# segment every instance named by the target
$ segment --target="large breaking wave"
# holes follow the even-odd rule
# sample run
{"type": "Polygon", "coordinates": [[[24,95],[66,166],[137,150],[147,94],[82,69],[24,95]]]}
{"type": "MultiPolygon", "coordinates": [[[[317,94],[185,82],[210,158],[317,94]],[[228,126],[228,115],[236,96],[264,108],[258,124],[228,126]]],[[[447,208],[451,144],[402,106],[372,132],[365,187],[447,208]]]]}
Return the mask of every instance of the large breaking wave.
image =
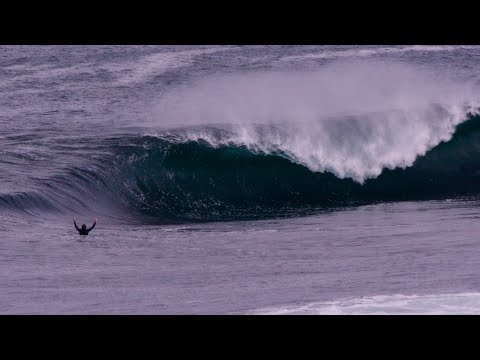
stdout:
{"type": "MultiPolygon", "coordinates": [[[[75,168],[49,181],[40,192],[1,195],[0,207],[24,211],[43,212],[91,211],[91,204],[97,203],[101,197],[109,208],[151,222],[213,221],[289,215],[333,207],[392,201],[437,199],[480,195],[480,116],[470,114],[465,122],[457,126],[450,140],[438,143],[410,163],[406,160],[384,167],[380,174],[375,173],[378,165],[369,157],[363,173],[357,162],[350,168],[342,161],[339,167],[316,168],[318,159],[312,156],[305,161],[293,151],[282,148],[280,139],[286,135],[277,127],[256,126],[256,135],[264,140],[255,146],[241,141],[242,135],[232,129],[207,128],[170,131],[162,134],[142,136],[126,136],[110,139],[112,153],[89,170],[75,168]],[[274,137],[278,142],[267,142],[274,137]]],[[[347,125],[339,123],[342,129],[347,125]]]]}
{"type": "Polygon", "coordinates": [[[475,90],[465,85],[443,84],[403,67],[361,65],[353,67],[341,65],[318,72],[291,74],[272,73],[211,79],[196,86],[178,90],[165,97],[157,110],[163,118],[163,131],[151,129],[142,133],[91,138],[93,149],[98,143],[110,150],[86,167],[71,167],[28,192],[0,195],[0,208],[17,210],[32,214],[60,212],[64,213],[97,212],[148,222],[177,222],[249,219],[300,214],[321,209],[390,201],[437,199],[480,195],[480,121],[477,102],[470,100],[475,90]]]}
{"type": "MultiPolygon", "coordinates": [[[[123,197],[129,207],[150,216],[164,219],[191,220],[209,220],[253,218],[291,214],[297,211],[389,201],[440,199],[480,194],[480,118],[476,115],[471,115],[466,122],[460,125],[450,141],[442,142],[411,162],[388,166],[378,175],[371,170],[368,177],[362,178],[357,174],[336,172],[335,168],[315,168],[279,146],[267,145],[256,147],[233,141],[235,135],[229,132],[211,129],[202,131],[209,137],[193,140],[186,138],[148,136],[137,139],[137,145],[124,149],[124,163],[117,169],[122,185],[123,197]]],[[[280,138],[279,130],[260,128],[259,133],[273,133],[280,138]]],[[[346,167],[342,164],[341,171],[346,167]]]]}

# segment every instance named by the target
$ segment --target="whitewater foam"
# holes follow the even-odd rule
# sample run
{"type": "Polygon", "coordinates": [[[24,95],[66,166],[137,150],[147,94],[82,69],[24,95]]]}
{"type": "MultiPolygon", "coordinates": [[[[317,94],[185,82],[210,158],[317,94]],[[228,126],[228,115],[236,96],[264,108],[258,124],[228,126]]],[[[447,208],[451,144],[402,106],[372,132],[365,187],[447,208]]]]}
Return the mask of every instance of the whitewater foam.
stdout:
{"type": "Polygon", "coordinates": [[[326,302],[320,302],[297,306],[282,306],[252,311],[250,314],[277,315],[437,315],[450,314],[448,315],[462,314],[469,315],[480,314],[480,293],[460,293],[458,294],[420,295],[392,295],[357,298],[326,302]]]}
{"type": "Polygon", "coordinates": [[[314,172],[330,172],[341,178],[351,178],[360,183],[368,179],[378,177],[384,169],[406,168],[412,166],[415,160],[440,143],[451,138],[457,125],[465,121],[470,113],[476,113],[479,103],[472,84],[461,84],[446,80],[441,81],[412,67],[398,64],[373,63],[369,64],[338,63],[317,71],[288,73],[264,72],[210,78],[200,82],[194,87],[182,88],[164,97],[155,110],[158,121],[154,121],[155,125],[172,126],[214,125],[222,128],[226,123],[232,131],[227,135],[219,137],[210,131],[194,128],[189,131],[188,139],[195,141],[202,140],[213,146],[235,145],[244,146],[251,150],[267,153],[283,153],[294,162],[304,165],[314,172]]]}

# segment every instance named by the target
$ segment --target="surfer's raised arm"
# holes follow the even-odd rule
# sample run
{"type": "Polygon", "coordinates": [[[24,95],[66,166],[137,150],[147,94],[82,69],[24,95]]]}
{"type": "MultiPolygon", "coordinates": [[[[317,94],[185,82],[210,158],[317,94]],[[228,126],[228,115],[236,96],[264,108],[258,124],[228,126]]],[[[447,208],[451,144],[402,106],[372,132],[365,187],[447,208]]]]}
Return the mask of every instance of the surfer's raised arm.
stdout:
{"type": "Polygon", "coordinates": [[[92,227],[87,230],[88,232],[92,230],[96,225],[97,219],[94,219],[94,223],[93,223],[92,227]]]}

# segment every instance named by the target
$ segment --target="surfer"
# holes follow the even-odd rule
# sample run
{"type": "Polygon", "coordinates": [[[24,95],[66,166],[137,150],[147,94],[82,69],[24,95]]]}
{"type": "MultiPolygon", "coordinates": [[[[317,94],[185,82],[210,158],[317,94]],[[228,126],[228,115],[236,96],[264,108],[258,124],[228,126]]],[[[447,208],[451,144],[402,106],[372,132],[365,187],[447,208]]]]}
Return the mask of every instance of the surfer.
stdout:
{"type": "Polygon", "coordinates": [[[94,222],[92,226],[88,229],[87,229],[85,224],[83,224],[81,229],[78,227],[75,221],[75,219],[73,219],[75,227],[78,230],[80,235],[88,235],[89,232],[95,227],[97,220],[98,219],[94,219],[94,222]]]}

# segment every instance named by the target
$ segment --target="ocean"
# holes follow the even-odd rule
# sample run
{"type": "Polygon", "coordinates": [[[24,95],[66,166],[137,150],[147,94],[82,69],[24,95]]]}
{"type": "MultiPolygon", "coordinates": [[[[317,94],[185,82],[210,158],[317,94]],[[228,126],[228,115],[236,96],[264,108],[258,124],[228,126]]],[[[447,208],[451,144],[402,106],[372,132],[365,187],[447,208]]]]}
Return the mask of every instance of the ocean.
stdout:
{"type": "Polygon", "coordinates": [[[480,107],[480,46],[234,46],[0,46],[0,314],[480,314],[480,107]],[[72,221],[90,226],[96,217],[98,223],[88,236],[79,236],[72,221]]]}

